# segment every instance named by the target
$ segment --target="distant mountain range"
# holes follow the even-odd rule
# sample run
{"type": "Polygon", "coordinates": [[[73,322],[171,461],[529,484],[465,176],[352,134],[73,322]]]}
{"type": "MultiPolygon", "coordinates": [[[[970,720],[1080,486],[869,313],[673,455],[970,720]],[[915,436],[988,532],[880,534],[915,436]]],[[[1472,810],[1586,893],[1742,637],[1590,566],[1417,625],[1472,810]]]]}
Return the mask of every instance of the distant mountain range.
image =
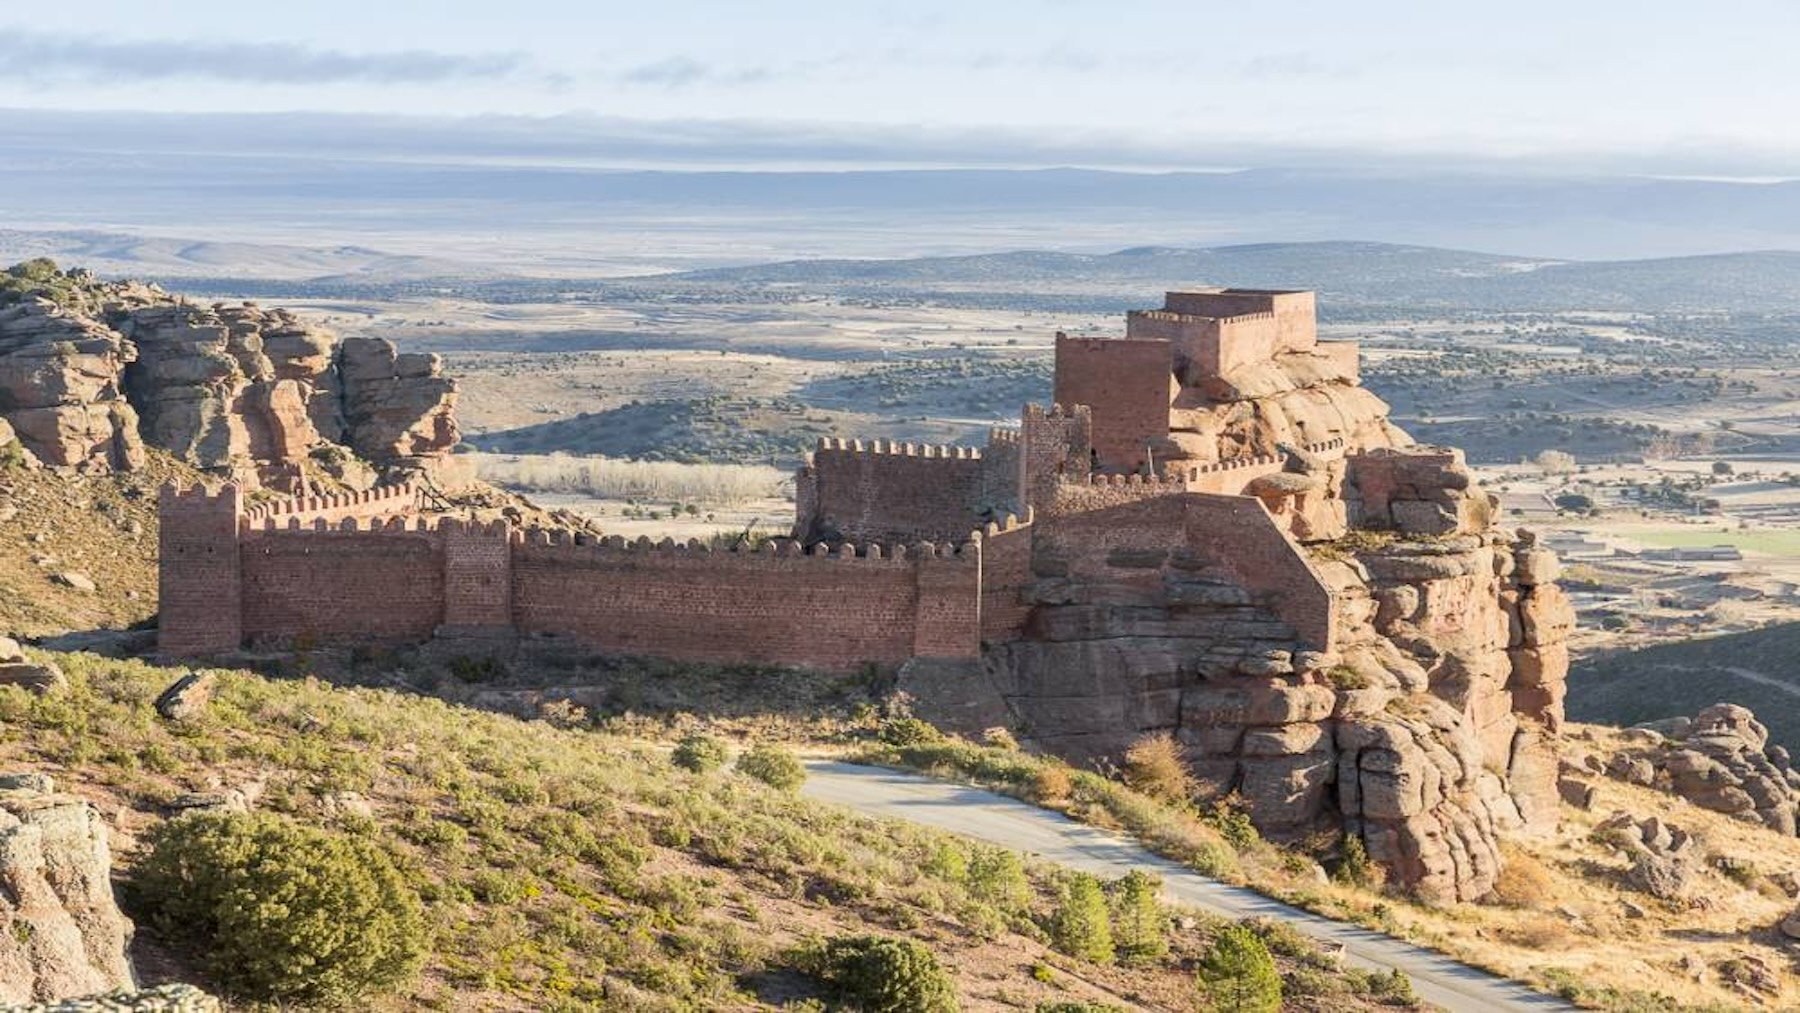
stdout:
{"type": "Polygon", "coordinates": [[[948,304],[1051,308],[1111,313],[1139,305],[1159,290],[1196,285],[1309,288],[1318,291],[1326,314],[1370,306],[1433,309],[1800,313],[1800,251],[1764,251],[1632,260],[1586,261],[1519,257],[1416,245],[1347,241],[1244,244],[1210,247],[1145,246],[1098,254],[1037,250],[896,259],[820,258],[604,279],[546,276],[543,264],[521,268],[443,257],[401,254],[357,246],[324,247],[138,236],[119,232],[79,230],[37,232],[0,229],[0,265],[41,255],[107,275],[147,277],[196,294],[279,297],[406,295],[428,290],[499,301],[550,299],[569,293],[631,297],[654,291],[697,292],[725,298],[744,290],[791,291],[831,297],[907,299],[948,304]]]}
{"type": "Polygon", "coordinates": [[[360,279],[372,282],[410,280],[438,277],[491,278],[505,274],[493,268],[442,258],[396,254],[355,246],[321,248],[295,245],[159,237],[98,230],[30,231],[0,228],[0,265],[47,256],[66,266],[82,266],[103,275],[164,278],[202,276],[294,280],[360,279]]]}
{"type": "Polygon", "coordinates": [[[1326,304],[1411,304],[1451,308],[1800,312],[1800,252],[1774,251],[1620,261],[1554,261],[1418,246],[1362,242],[1318,242],[1238,245],[1208,248],[1141,247],[1100,255],[1032,251],[901,260],[813,260],[691,272],[677,276],[680,280],[719,285],[788,286],[825,292],[1006,293],[1101,295],[1109,293],[1141,301],[1142,290],[1204,284],[1317,289],[1326,304]]]}

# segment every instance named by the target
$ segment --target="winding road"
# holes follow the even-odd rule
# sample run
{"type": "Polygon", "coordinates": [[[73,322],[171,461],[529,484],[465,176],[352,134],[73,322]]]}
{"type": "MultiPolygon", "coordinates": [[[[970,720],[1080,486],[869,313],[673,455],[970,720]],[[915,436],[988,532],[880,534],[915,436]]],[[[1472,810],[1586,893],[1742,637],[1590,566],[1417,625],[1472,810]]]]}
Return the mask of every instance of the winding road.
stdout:
{"type": "Polygon", "coordinates": [[[887,769],[825,760],[809,760],[804,795],[869,814],[929,826],[1036,856],[1047,861],[1113,878],[1137,867],[1161,877],[1167,898],[1177,904],[1232,918],[1263,916],[1283,921],[1329,946],[1342,945],[1346,963],[1367,969],[1400,969],[1412,979],[1415,990],[1424,1001],[1451,1011],[1533,1011],[1574,1009],[1568,1004],[1432,951],[1371,930],[1321,917],[1245,889],[1221,883],[1153,853],[1126,838],[1070,820],[1060,814],[984,790],[887,769]]]}

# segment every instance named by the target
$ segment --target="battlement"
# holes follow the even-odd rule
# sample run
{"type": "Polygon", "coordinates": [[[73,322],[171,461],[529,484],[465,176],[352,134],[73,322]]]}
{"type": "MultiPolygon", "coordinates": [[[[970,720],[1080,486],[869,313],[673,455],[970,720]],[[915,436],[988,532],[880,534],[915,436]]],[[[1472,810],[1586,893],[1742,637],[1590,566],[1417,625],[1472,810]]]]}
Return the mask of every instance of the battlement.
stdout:
{"type": "Polygon", "coordinates": [[[919,559],[976,559],[980,532],[972,532],[969,540],[954,544],[923,541],[909,545],[872,543],[861,545],[845,542],[833,546],[821,541],[809,547],[797,539],[770,539],[753,548],[719,548],[706,541],[691,539],[683,542],[668,538],[656,542],[643,535],[632,541],[616,535],[595,539],[555,529],[514,529],[509,533],[512,546],[531,551],[566,550],[586,554],[619,554],[650,558],[676,556],[684,558],[713,557],[721,560],[810,559],[850,562],[903,565],[919,559]]]}
{"type": "Polygon", "coordinates": [[[197,483],[190,489],[176,482],[170,482],[159,488],[158,503],[160,513],[189,512],[219,513],[228,512],[234,516],[242,512],[243,492],[236,483],[227,483],[215,491],[209,490],[204,483],[197,483]]]}
{"type": "Polygon", "coordinates": [[[834,451],[841,452],[965,460],[979,459],[982,455],[979,448],[954,445],[919,444],[889,440],[868,440],[822,437],[818,441],[816,452],[834,451]]]}
{"type": "Polygon", "coordinates": [[[252,522],[290,516],[341,514],[354,511],[359,515],[416,511],[419,507],[421,494],[418,487],[409,482],[391,486],[382,486],[363,491],[289,497],[251,505],[245,512],[246,519],[252,522]]]}
{"type": "Polygon", "coordinates": [[[1020,429],[1008,427],[991,427],[988,431],[988,442],[990,446],[997,445],[1017,445],[1021,439],[1020,429]]]}

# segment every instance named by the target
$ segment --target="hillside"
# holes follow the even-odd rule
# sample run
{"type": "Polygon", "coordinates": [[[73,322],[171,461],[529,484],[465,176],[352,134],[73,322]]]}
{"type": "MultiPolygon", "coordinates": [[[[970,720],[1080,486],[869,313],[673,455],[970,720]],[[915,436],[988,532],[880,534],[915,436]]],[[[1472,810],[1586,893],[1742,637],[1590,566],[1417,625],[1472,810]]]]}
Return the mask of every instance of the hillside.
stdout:
{"type": "Polygon", "coordinates": [[[1693,713],[1721,700],[1742,704],[1762,716],[1769,727],[1772,740],[1800,752],[1800,672],[1795,665],[1800,656],[1800,624],[1789,623],[1747,632],[1688,640],[1582,658],[1574,663],[1569,680],[1568,712],[1573,720],[1624,725],[1693,713]]]}
{"type": "MultiPolygon", "coordinates": [[[[1203,917],[1169,930],[1170,955],[1126,968],[1057,954],[1046,946],[1039,926],[1051,911],[1059,874],[944,835],[858,818],[728,772],[683,772],[650,742],[583,729],[580,710],[551,710],[548,721],[524,721],[388,691],[331,688],[315,679],[279,680],[226,670],[204,714],[179,725],[159,720],[150,702],[178,672],[82,655],[59,655],[71,683],[62,694],[43,698],[0,687],[0,769],[50,772],[62,789],[95,800],[114,828],[127,884],[140,857],[135,842],[186,792],[236,793],[264,810],[359,836],[389,852],[421,894],[433,935],[422,976],[396,994],[364,1005],[367,1009],[638,1010],[790,1008],[821,992],[798,953],[822,938],[864,934],[901,935],[923,942],[950,972],[965,1011],[1025,1009],[1050,1000],[1105,1002],[1120,1010],[1182,1009],[1194,1001],[1191,967],[1220,923],[1203,917]]],[[[1289,936],[1273,936],[1289,986],[1289,1010],[1372,1010],[1390,982],[1349,971],[1289,936]]],[[[193,959],[143,925],[133,947],[147,979],[206,980],[193,959]]]]}

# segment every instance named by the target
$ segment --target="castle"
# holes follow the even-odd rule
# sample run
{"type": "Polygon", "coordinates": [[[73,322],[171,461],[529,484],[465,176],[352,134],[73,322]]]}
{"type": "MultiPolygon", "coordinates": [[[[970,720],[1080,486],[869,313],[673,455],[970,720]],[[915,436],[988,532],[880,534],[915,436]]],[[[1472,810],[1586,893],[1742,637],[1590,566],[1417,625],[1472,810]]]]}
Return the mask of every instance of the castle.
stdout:
{"type": "Polygon", "coordinates": [[[825,439],[798,473],[793,536],[752,549],[603,538],[423,516],[410,488],[246,506],[238,490],[165,489],[161,503],[161,652],[192,657],[290,641],[415,643],[436,637],[561,638],[588,648],[702,661],[767,661],[838,670],[895,665],[926,715],[968,729],[1000,723],[1075,761],[1118,756],[1140,734],[1167,731],[1187,746],[1202,784],[1241,795],[1264,832],[1300,834],[1331,824],[1358,834],[1401,881],[1429,895],[1468,899],[1491,889],[1504,832],[1541,832],[1555,823],[1555,748],[1572,616],[1547,553],[1494,527],[1494,507],[1452,449],[1414,446],[1359,381],[1356,344],[1318,340],[1312,292],[1211,289],[1168,293],[1163,309],[1130,313],[1125,337],[1056,336],[1053,406],[1025,406],[1018,429],[995,429],[981,448],[825,439]]]}

